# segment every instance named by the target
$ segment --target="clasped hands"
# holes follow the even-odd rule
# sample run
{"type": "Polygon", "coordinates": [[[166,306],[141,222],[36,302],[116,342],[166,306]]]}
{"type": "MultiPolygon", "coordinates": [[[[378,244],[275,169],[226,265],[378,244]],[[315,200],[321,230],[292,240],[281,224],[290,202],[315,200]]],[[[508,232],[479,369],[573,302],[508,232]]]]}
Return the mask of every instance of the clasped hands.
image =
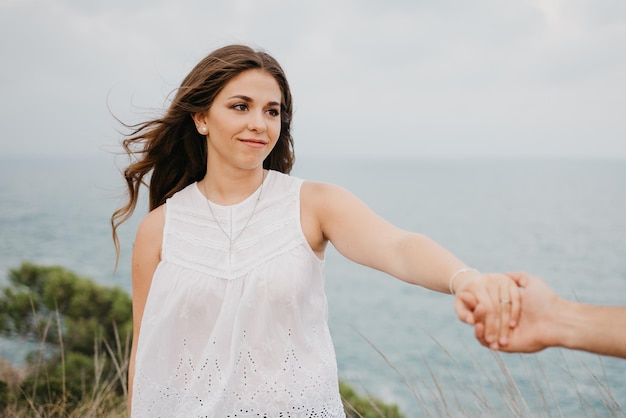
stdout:
{"type": "Polygon", "coordinates": [[[497,273],[482,274],[475,271],[464,274],[456,280],[456,287],[450,289],[455,295],[455,310],[460,320],[475,327],[475,335],[481,344],[495,350],[504,349],[507,345],[514,329],[519,323],[521,312],[521,298],[519,284],[514,275],[508,275],[497,273]]]}

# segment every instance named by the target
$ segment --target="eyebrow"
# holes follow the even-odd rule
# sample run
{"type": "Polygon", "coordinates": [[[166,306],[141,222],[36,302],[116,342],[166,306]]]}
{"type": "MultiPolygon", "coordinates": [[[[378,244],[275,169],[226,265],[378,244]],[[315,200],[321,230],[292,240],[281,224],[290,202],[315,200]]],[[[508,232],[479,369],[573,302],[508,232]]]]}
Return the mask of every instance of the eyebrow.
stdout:
{"type": "MultiPolygon", "coordinates": [[[[228,98],[229,100],[232,99],[239,99],[243,100],[247,102],[251,102],[255,101],[250,97],[245,95],[235,95],[228,98]]],[[[272,101],[271,101],[267,103],[267,105],[274,106],[280,106],[280,102],[272,101]]]]}

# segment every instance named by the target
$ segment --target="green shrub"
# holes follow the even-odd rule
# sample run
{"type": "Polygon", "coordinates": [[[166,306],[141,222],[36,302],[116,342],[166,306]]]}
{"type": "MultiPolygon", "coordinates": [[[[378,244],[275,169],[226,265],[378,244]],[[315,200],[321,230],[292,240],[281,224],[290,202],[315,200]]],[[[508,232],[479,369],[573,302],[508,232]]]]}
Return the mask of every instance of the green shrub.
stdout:
{"type": "Polygon", "coordinates": [[[372,397],[364,397],[357,394],[352,387],[343,382],[339,382],[339,388],[347,418],[405,418],[400,413],[396,405],[388,405],[377,399],[372,397]]]}
{"type": "Polygon", "coordinates": [[[10,286],[5,287],[0,295],[0,334],[44,343],[42,351],[29,352],[25,357],[31,371],[21,384],[20,392],[36,403],[55,403],[60,399],[72,403],[92,394],[102,379],[111,382],[111,390],[121,395],[126,393],[125,371],[120,368],[127,363],[132,324],[131,297],[121,289],[102,286],[87,278],[83,278],[64,268],[57,266],[38,266],[25,262],[19,269],[12,269],[9,274],[10,286]]]}

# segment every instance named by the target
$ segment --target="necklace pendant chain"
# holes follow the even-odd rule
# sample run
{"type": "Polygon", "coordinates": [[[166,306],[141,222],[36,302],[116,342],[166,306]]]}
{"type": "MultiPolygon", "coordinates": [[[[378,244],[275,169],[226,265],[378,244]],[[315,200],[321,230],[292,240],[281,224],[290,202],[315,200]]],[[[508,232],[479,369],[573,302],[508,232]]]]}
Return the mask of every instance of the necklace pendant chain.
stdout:
{"type": "Polygon", "coordinates": [[[208,196],[206,186],[206,178],[203,185],[204,187],[205,196],[208,208],[215,222],[221,231],[226,237],[228,240],[229,246],[228,250],[229,254],[229,263],[233,264],[232,263],[232,256],[236,249],[236,241],[243,233],[246,229],[255,213],[258,203],[261,199],[266,174],[264,170],[261,184],[259,189],[259,193],[256,199],[251,213],[244,225],[237,235],[234,237],[232,237],[232,210],[231,213],[231,224],[230,233],[226,232],[226,231],[218,220],[214,212],[211,204],[207,196],[208,196]]]}

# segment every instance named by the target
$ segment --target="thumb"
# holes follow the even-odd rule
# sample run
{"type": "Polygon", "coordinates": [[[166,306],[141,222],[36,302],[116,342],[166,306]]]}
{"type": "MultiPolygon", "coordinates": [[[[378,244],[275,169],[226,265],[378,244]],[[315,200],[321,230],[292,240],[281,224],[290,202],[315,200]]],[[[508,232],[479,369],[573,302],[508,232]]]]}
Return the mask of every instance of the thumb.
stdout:
{"type": "Polygon", "coordinates": [[[530,277],[527,273],[521,272],[508,272],[504,274],[512,279],[518,286],[522,287],[526,287],[529,283],[530,277]]]}
{"type": "Polygon", "coordinates": [[[478,303],[477,299],[472,293],[463,291],[456,295],[455,300],[455,310],[460,320],[469,324],[473,325],[475,322],[474,311],[478,303]]]}

